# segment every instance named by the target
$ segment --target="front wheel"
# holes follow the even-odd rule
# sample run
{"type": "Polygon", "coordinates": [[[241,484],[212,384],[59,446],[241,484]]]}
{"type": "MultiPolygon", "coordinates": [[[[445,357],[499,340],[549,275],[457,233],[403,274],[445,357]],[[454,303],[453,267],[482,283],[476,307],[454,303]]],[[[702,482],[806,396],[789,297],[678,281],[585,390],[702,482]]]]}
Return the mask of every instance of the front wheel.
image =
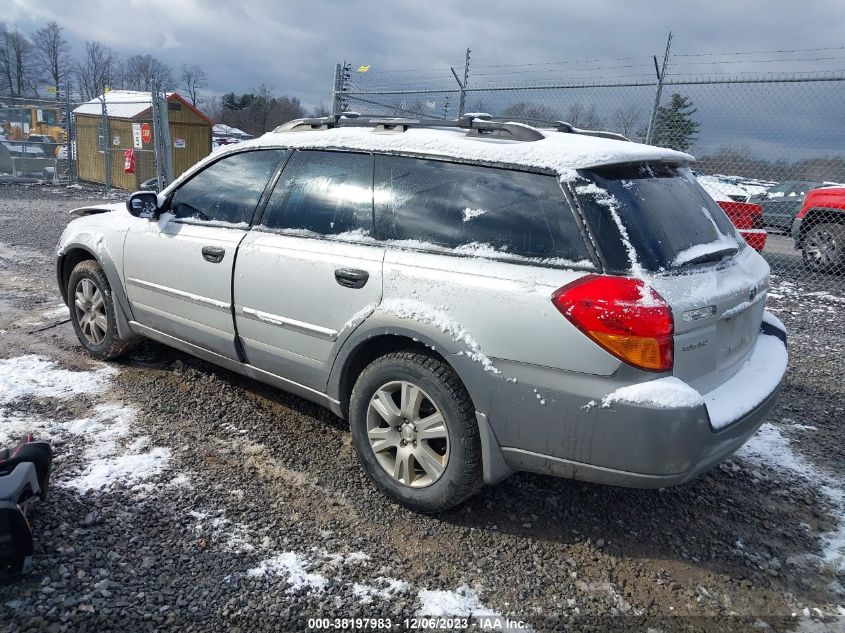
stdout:
{"type": "Polygon", "coordinates": [[[350,426],[353,442],[366,475],[387,495],[415,510],[428,513],[444,511],[455,506],[476,492],[481,485],[481,449],[474,407],[466,389],[451,367],[436,356],[409,350],[392,353],[382,356],[366,367],[357,380],[350,401],[350,426]]]}
{"type": "Polygon", "coordinates": [[[804,239],[802,256],[806,267],[814,272],[833,273],[840,273],[845,272],[845,224],[823,223],[814,226],[810,229],[804,239]]]}
{"type": "Polygon", "coordinates": [[[137,339],[123,339],[118,335],[114,304],[110,286],[100,264],[93,260],[85,260],[76,265],[71,273],[67,288],[67,302],[70,308],[71,321],[79,341],[91,355],[101,359],[108,360],[120,357],[130,349],[137,339]]]}

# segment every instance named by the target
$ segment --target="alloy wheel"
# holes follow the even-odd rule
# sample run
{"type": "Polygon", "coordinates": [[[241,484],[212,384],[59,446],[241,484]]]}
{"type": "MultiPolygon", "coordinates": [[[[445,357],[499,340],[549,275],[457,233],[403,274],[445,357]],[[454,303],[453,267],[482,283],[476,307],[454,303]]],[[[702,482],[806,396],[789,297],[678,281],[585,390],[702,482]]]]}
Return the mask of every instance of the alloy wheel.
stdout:
{"type": "Polygon", "coordinates": [[[74,307],[76,318],[80,328],[87,341],[94,346],[100,346],[105,339],[108,325],[108,320],[106,315],[104,298],[99,288],[90,279],[84,278],[78,282],[75,290],[74,307]]]}
{"type": "Polygon", "coordinates": [[[373,395],[367,408],[367,433],[370,446],[377,460],[385,471],[394,479],[403,484],[418,488],[429,486],[438,480],[444,473],[449,460],[449,438],[445,419],[440,409],[430,396],[418,386],[408,381],[392,381],[381,386],[373,395]]]}
{"type": "Polygon", "coordinates": [[[820,265],[827,266],[832,264],[835,258],[836,244],[836,237],[829,231],[820,231],[808,237],[805,249],[808,259],[815,262],[820,265]]]}

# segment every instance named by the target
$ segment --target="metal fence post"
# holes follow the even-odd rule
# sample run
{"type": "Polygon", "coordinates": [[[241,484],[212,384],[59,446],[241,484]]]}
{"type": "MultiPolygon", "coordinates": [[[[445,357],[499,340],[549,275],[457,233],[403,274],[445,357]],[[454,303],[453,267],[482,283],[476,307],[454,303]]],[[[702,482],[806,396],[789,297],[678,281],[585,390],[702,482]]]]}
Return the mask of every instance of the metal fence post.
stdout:
{"type": "Polygon", "coordinates": [[[459,116],[461,116],[465,113],[466,105],[466,94],[469,70],[470,53],[471,51],[467,47],[465,55],[465,63],[463,77],[463,81],[459,78],[457,73],[453,67],[450,67],[453,75],[460,89],[459,110],[459,116]]]}
{"type": "Polygon", "coordinates": [[[157,85],[153,83],[151,93],[151,106],[153,133],[153,148],[157,185],[157,190],[162,191],[166,178],[164,162],[164,158],[162,154],[160,120],[159,112],[160,104],[156,96],[157,85]]]}
{"type": "Polygon", "coordinates": [[[156,167],[156,174],[159,192],[173,180],[173,168],[166,95],[162,100],[158,82],[152,84],[151,98],[154,140],[153,145],[156,167]]]}
{"type": "Polygon", "coordinates": [[[164,187],[174,180],[173,165],[172,140],[170,135],[169,122],[169,111],[166,91],[162,91],[158,85],[155,93],[160,105],[159,112],[161,135],[161,140],[164,159],[164,172],[165,178],[164,187]]]}
{"type": "Polygon", "coordinates": [[[28,130],[25,128],[31,124],[25,122],[26,109],[21,108],[20,113],[21,137],[21,159],[20,163],[23,173],[26,174],[29,165],[28,156],[28,130]]]}
{"type": "Polygon", "coordinates": [[[110,192],[112,183],[112,172],[110,142],[110,134],[105,90],[101,96],[101,128],[104,171],[104,182],[106,193],[110,192]]]}
{"type": "MultiPolygon", "coordinates": [[[[657,73],[657,77],[658,81],[656,90],[655,99],[650,117],[645,140],[645,144],[651,144],[654,136],[656,121],[662,93],[662,89],[664,84],[665,72],[667,67],[672,39],[672,34],[670,31],[667,41],[662,67],[657,73]]],[[[655,55],[655,68],[657,71],[657,61],[655,55]]]]}
{"type": "Polygon", "coordinates": [[[334,78],[331,96],[331,115],[336,116],[339,112],[338,104],[339,100],[339,91],[341,76],[341,64],[335,64],[334,71],[334,78]]]}
{"type": "Polygon", "coordinates": [[[75,158],[74,143],[74,122],[71,108],[70,83],[66,83],[65,97],[66,137],[66,155],[68,182],[71,183],[75,182],[75,175],[74,162],[75,158]]]}

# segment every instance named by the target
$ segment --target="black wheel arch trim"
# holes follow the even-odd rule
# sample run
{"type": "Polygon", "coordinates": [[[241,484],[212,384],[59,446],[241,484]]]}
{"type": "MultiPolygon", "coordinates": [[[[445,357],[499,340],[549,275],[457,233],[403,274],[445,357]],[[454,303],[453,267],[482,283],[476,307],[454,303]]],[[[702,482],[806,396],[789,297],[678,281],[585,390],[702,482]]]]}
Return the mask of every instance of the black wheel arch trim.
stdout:
{"type": "MultiPolygon", "coordinates": [[[[504,458],[493,428],[484,412],[490,407],[489,377],[477,362],[462,354],[457,354],[462,347],[447,337],[443,339],[425,333],[426,324],[414,323],[418,330],[399,323],[393,318],[376,312],[368,317],[364,323],[350,333],[340,345],[329,375],[326,391],[328,397],[343,402],[342,386],[345,374],[350,368],[353,357],[369,344],[380,338],[393,336],[403,338],[431,349],[442,357],[453,369],[468,391],[475,407],[481,442],[483,476],[485,484],[494,484],[508,477],[512,472],[504,458]]],[[[341,405],[341,411],[338,415],[344,412],[345,407],[341,405]]],[[[402,318],[403,323],[410,323],[402,318]]]]}
{"type": "Polygon", "coordinates": [[[56,258],[56,272],[58,285],[63,300],[67,305],[67,289],[65,285],[66,275],[72,271],[65,271],[65,261],[68,254],[79,249],[89,254],[90,258],[98,262],[101,266],[109,283],[115,307],[115,313],[118,335],[123,338],[129,338],[137,335],[130,326],[129,321],[133,320],[131,309],[117,270],[113,262],[109,259],[99,257],[89,246],[79,243],[70,243],[64,247],[62,251],[56,258]]]}

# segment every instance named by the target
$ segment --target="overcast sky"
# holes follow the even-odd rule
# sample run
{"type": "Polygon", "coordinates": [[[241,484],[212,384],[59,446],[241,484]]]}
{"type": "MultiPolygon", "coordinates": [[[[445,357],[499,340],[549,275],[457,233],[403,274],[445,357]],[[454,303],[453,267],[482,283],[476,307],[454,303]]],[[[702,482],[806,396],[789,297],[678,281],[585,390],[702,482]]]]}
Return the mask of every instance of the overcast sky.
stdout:
{"type": "MultiPolygon", "coordinates": [[[[710,0],[706,2],[597,0],[442,2],[415,0],[376,2],[350,0],[3,0],[0,19],[28,33],[52,19],[62,26],[77,55],[87,40],[99,40],[124,57],[136,53],[150,53],[177,69],[183,63],[200,63],[209,75],[209,89],[215,93],[248,91],[263,83],[280,93],[299,97],[307,107],[328,102],[334,64],[343,60],[372,66],[367,80],[401,82],[451,81],[448,66],[462,66],[464,48],[472,47],[471,82],[564,78],[566,66],[553,67],[484,68],[495,64],[530,64],[553,60],[636,59],[616,62],[575,65],[586,69],[577,77],[653,75],[649,56],[662,55],[668,31],[674,31],[673,53],[683,54],[835,47],[845,46],[845,3],[841,0],[803,0],[799,3],[773,0],[710,0]],[[409,73],[380,73],[398,69],[424,69],[409,73]],[[534,70],[534,75],[513,75],[522,70],[534,70]]],[[[749,69],[779,71],[845,68],[845,50],[725,58],[677,58],[676,71],[737,72],[749,69]],[[746,60],[777,60],[791,57],[834,58],[799,62],[773,62],[748,66],[746,60]],[[681,61],[703,62],[701,66],[680,66],[681,61]]]]}

